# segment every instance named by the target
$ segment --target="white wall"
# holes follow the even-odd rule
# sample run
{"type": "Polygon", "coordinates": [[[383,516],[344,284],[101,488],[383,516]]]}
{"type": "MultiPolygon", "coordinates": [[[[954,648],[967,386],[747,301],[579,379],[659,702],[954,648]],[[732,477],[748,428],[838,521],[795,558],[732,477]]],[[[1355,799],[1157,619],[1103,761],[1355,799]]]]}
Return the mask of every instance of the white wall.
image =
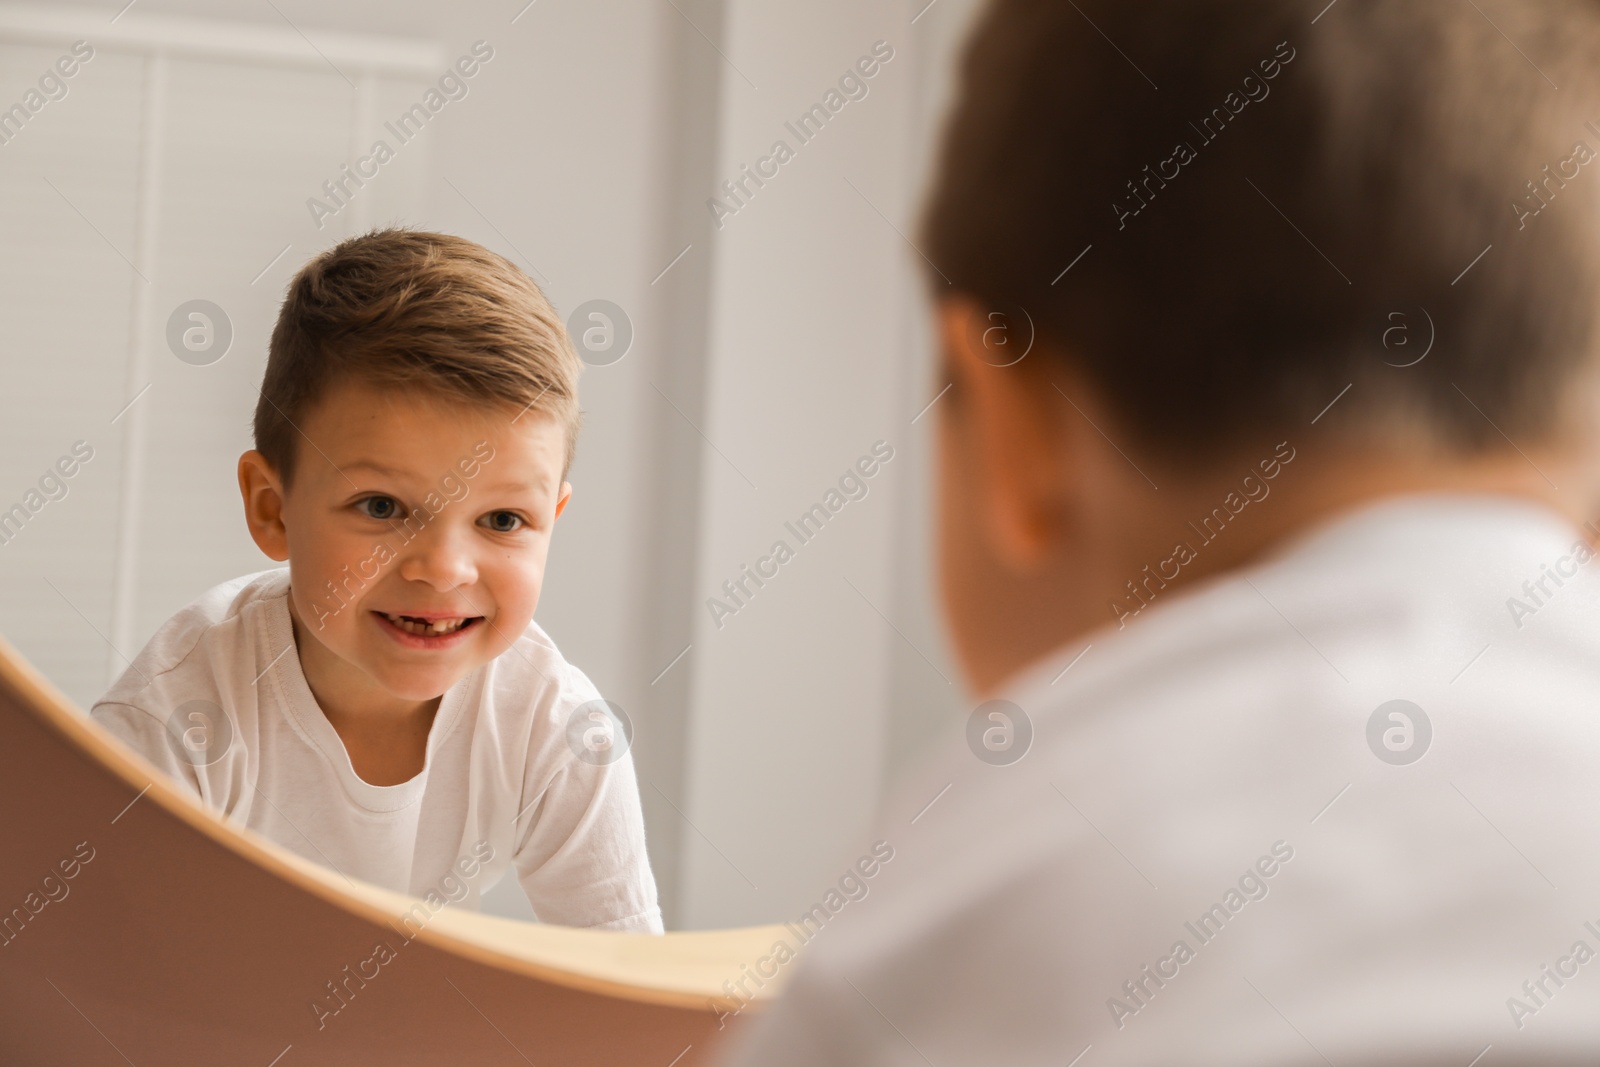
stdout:
{"type": "Polygon", "coordinates": [[[745,578],[748,601],[731,617],[709,607],[697,614],[687,817],[697,832],[687,840],[684,920],[690,925],[759,921],[798,912],[837,876],[833,862],[879,797],[893,630],[877,612],[893,608],[893,507],[915,442],[907,424],[916,410],[899,387],[908,349],[900,330],[914,279],[904,239],[911,183],[911,119],[919,62],[901,7],[837,1],[796,6],[733,0],[723,48],[730,66],[749,71],[760,89],[725,75],[718,174],[735,177],[782,141],[796,153],[763,188],[745,183],[752,196],[716,233],[706,436],[718,447],[701,455],[706,488],[698,567],[698,599],[738,605],[721,587],[782,542],[796,554],[759,588],[745,578]],[[862,500],[834,499],[840,510],[805,542],[789,528],[881,440],[894,457],[868,480],[862,500]],[[847,103],[815,134],[795,122],[881,41],[888,60],[866,84],[867,96],[847,103]]]}
{"type": "MultiPolygon", "coordinates": [[[[394,221],[463,233],[529,267],[562,311],[599,296],[620,304],[634,321],[634,348],[620,363],[587,371],[574,501],[558,528],[540,619],[566,653],[632,714],[652,851],[672,925],[709,926],[773,920],[798,911],[835,878],[891,769],[963,705],[928,598],[925,519],[929,418],[909,422],[933,395],[916,253],[908,244],[930,126],[948,82],[948,50],[973,0],[906,3],[833,1],[791,6],[744,0],[464,0],[458,3],[278,0],[283,18],[257,0],[140,0],[115,25],[161,31],[163,17],[222,21],[247,36],[300,48],[294,74],[240,61],[168,69],[160,200],[146,287],[122,256],[135,259],[147,64],[107,49],[0,154],[7,251],[1,266],[0,507],[9,506],[78,437],[94,441],[97,458],[0,553],[0,627],[83,704],[105,686],[109,637],[131,654],[163,619],[214,581],[266,565],[245,536],[232,481],[281,288],[300,261],[355,228],[394,221]],[[484,38],[497,56],[340,218],[317,230],[303,202],[417,86],[396,73],[366,105],[331,56],[376,36],[408,55],[454,57],[484,38]],[[715,627],[704,603],[881,438],[896,457],[735,616],[715,627]],[[178,363],[161,337],[169,310],[196,295],[224,305],[237,331],[229,356],[209,368],[178,363]],[[896,55],[809,145],[784,129],[880,38],[896,55]],[[783,137],[796,157],[718,229],[704,201],[783,137]],[[136,390],[140,358],[155,385],[116,425],[108,420],[136,390]],[[94,226],[43,183],[49,176],[94,226]]],[[[0,46],[0,103],[15,99],[61,47],[43,42],[0,46]]],[[[121,3],[88,10],[109,27],[121,3]]]]}

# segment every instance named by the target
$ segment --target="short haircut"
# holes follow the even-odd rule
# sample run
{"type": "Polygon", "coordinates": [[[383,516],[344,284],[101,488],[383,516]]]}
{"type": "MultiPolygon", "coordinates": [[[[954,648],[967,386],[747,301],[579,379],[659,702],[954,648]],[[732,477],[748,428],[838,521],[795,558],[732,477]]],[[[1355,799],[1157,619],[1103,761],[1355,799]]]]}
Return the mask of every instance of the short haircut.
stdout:
{"type": "Polygon", "coordinates": [[[1515,442],[1556,441],[1565,428],[1563,390],[1590,367],[1600,287],[1600,10],[1595,0],[1340,0],[991,0],[972,32],[918,241],[932,265],[930,287],[1033,322],[1041,341],[1103,394],[1120,426],[1154,453],[1178,462],[1217,459],[1271,432],[1300,432],[1348,387],[1353,390],[1314,433],[1421,428],[1429,444],[1464,455],[1515,442]]]}
{"type": "Polygon", "coordinates": [[[564,472],[570,465],[580,424],[577,388],[581,365],[559,317],[535,282],[508,260],[471,241],[447,234],[386,228],[346,240],[309,261],[292,280],[271,338],[267,366],[254,419],[255,444],[288,486],[293,474],[305,416],[332,387],[353,381],[374,386],[418,391],[432,398],[503,407],[515,413],[532,408],[553,415],[566,431],[564,472]]]}

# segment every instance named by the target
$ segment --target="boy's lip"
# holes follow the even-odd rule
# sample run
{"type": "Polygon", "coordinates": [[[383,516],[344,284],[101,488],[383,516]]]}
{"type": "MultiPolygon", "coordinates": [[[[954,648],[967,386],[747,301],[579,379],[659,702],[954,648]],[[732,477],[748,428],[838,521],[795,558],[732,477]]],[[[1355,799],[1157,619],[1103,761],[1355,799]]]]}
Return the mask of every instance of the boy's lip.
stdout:
{"type": "MultiPolygon", "coordinates": [[[[485,620],[480,616],[470,616],[434,614],[430,621],[465,618],[467,622],[453,631],[439,634],[417,634],[411,633],[397,625],[382,612],[372,611],[372,615],[380,629],[404,647],[422,650],[441,650],[450,648],[475,634],[479,624],[485,620]]],[[[426,616],[416,615],[409,617],[421,619],[426,616]]]]}
{"type": "Polygon", "coordinates": [[[438,621],[468,618],[475,618],[475,615],[460,612],[422,611],[411,610],[397,611],[386,611],[382,609],[372,609],[379,614],[383,615],[402,616],[431,624],[438,621]]]}

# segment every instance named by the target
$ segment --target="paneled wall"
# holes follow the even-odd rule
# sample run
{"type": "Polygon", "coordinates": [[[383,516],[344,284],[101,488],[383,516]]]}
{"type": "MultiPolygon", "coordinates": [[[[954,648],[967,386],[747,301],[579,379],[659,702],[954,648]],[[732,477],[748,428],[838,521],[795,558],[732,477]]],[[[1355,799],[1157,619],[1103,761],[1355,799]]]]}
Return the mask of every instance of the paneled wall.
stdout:
{"type": "Polygon", "coordinates": [[[377,217],[420,215],[426,188],[428,144],[409,145],[337,215],[314,220],[305,204],[360,146],[385,133],[376,119],[412,103],[444,61],[434,45],[376,39],[325,41],[326,61],[289,28],[252,28],[148,17],[119,23],[72,9],[0,8],[0,105],[46,99],[38,110],[0,125],[0,232],[3,236],[4,388],[0,392],[0,495],[9,520],[0,525],[0,630],[74,699],[87,707],[162,621],[213,584],[270,565],[248,539],[233,486],[236,457],[250,446],[249,425],[269,333],[288,273],[303,259],[377,217]],[[180,315],[184,328],[212,329],[212,350],[176,355],[168,339],[168,319],[194,299],[223,309],[203,322],[180,315]]]}

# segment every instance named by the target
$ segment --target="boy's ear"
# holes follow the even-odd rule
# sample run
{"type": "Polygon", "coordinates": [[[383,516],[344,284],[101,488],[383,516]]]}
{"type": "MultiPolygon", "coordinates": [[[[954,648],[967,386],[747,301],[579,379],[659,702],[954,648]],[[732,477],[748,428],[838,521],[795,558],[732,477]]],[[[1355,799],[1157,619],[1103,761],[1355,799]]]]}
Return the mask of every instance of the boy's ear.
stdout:
{"type": "Polygon", "coordinates": [[[247,522],[252,538],[264,554],[274,561],[282,562],[288,559],[287,534],[283,519],[283,492],[280,478],[270,462],[259,451],[251,450],[241,455],[238,466],[238,478],[247,522]]]}
{"type": "Polygon", "coordinates": [[[1036,352],[1008,366],[984,345],[989,334],[985,309],[972,299],[960,295],[939,301],[938,316],[945,366],[954,386],[951,409],[943,414],[946,421],[960,423],[961,447],[971,450],[974,498],[969,503],[996,558],[1008,567],[1027,572],[1043,564],[1059,550],[1068,525],[1077,473],[1070,435],[1063,432],[1063,400],[1054,387],[1054,367],[1046,365],[1046,355],[1036,352]]]}
{"type": "Polygon", "coordinates": [[[572,493],[572,487],[570,482],[563,481],[561,485],[560,494],[554,510],[553,518],[559,518],[569,501],[572,493]]]}

